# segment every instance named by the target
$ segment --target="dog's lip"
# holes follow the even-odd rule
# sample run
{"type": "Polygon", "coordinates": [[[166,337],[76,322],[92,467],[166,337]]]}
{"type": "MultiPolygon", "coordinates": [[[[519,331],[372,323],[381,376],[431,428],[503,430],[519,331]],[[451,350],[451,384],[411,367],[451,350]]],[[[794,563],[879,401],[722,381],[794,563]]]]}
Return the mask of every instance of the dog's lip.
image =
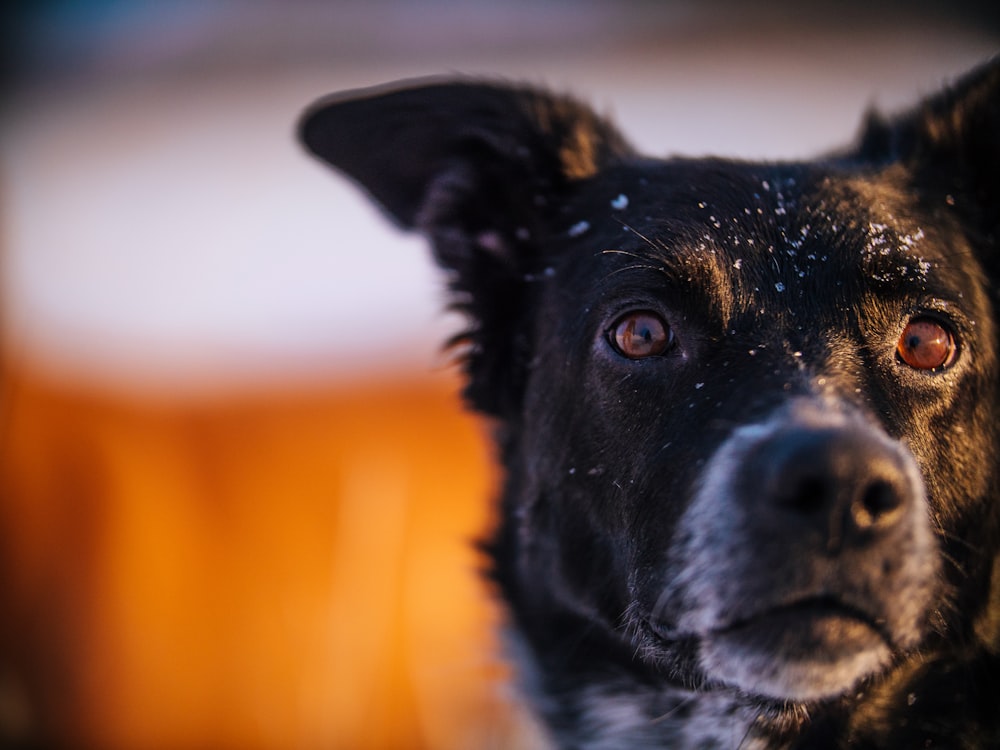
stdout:
{"type": "Polygon", "coordinates": [[[740,630],[768,621],[791,619],[808,620],[823,620],[836,619],[856,622],[867,626],[888,641],[892,640],[885,631],[886,625],[885,619],[874,615],[862,607],[839,598],[827,595],[817,595],[798,598],[788,601],[756,608],[752,613],[735,617],[728,622],[711,630],[715,633],[723,634],[740,630]]]}
{"type": "Polygon", "coordinates": [[[654,618],[647,619],[647,625],[657,638],[667,641],[675,641],[705,637],[724,637],[746,632],[755,628],[770,626],[781,623],[834,622],[851,623],[862,626],[875,635],[887,645],[891,647],[894,641],[885,618],[872,613],[862,607],[837,597],[824,595],[806,595],[778,602],[761,603],[748,613],[736,615],[724,622],[713,626],[700,633],[672,627],[654,618]]]}
{"type": "Polygon", "coordinates": [[[810,625],[836,625],[836,632],[844,632],[847,627],[856,634],[865,631],[881,640],[886,646],[892,647],[893,639],[885,619],[873,614],[866,609],[848,601],[828,595],[803,597],[758,608],[750,614],[737,617],[711,631],[714,636],[726,637],[761,629],[777,629],[804,628],[810,625]]]}

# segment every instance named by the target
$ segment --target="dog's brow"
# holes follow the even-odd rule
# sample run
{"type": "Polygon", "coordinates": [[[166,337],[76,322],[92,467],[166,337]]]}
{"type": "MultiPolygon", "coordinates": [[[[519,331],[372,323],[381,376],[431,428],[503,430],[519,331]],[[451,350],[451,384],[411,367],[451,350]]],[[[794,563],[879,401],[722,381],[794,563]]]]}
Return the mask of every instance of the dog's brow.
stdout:
{"type": "MultiPolygon", "coordinates": [[[[869,236],[867,243],[862,250],[860,260],[860,268],[865,277],[877,283],[896,285],[907,282],[920,285],[927,280],[936,263],[920,253],[913,235],[886,232],[883,228],[879,228],[874,236],[869,236]]],[[[923,238],[921,233],[916,235],[917,239],[923,238]]]]}
{"type": "Polygon", "coordinates": [[[683,287],[689,295],[697,292],[710,300],[723,320],[728,320],[735,304],[734,279],[721,256],[699,244],[680,239],[675,243],[668,243],[648,237],[629,227],[630,231],[642,240],[644,245],[656,252],[642,252],[621,248],[607,248],[600,251],[600,256],[620,256],[635,261],[609,271],[602,279],[608,279],[618,274],[630,271],[650,271],[662,275],[671,285],[683,287]]]}

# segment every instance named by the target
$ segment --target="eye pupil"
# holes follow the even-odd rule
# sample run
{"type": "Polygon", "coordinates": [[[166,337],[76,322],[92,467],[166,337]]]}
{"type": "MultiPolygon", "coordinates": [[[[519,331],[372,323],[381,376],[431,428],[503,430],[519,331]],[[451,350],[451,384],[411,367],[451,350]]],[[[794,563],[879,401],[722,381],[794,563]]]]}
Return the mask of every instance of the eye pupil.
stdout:
{"type": "Polygon", "coordinates": [[[611,329],[609,338],[614,348],[621,354],[631,359],[638,359],[662,355],[673,345],[673,333],[665,321],[658,315],[651,312],[640,311],[629,313],[618,319],[611,329]]]}
{"type": "Polygon", "coordinates": [[[897,346],[897,356],[906,364],[918,370],[931,371],[939,369],[951,364],[957,355],[957,348],[954,337],[946,327],[937,321],[926,318],[914,318],[905,327],[897,346]]]}

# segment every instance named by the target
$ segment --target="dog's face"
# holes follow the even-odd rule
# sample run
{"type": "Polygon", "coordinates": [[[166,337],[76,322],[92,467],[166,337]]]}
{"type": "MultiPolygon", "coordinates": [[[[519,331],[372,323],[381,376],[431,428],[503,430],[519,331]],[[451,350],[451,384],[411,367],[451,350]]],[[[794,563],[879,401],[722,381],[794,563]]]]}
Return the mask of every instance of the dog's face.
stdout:
{"type": "Polygon", "coordinates": [[[498,578],[518,623],[539,650],[559,641],[565,622],[583,622],[634,655],[637,670],[696,688],[727,686],[766,702],[807,702],[839,696],[912,652],[942,640],[996,637],[983,623],[997,536],[995,448],[997,357],[994,309],[1000,66],[973,73],[958,89],[889,124],[873,120],[859,148],[817,163],[773,165],[641,157],[606,123],[578,104],[540,92],[474,83],[435,83],[321,101],[304,119],[303,137],[311,149],[358,180],[399,223],[426,232],[471,323],[466,360],[471,404],[495,418],[507,478],[501,527],[493,546],[498,578]]]}
{"type": "Polygon", "coordinates": [[[526,325],[532,356],[525,379],[518,451],[531,491],[519,493],[521,572],[558,577],[552,592],[610,629],[628,628],[648,659],[669,662],[697,647],[699,678],[785,701],[826,697],[887,666],[896,652],[912,648],[935,626],[942,599],[952,594],[944,583],[940,533],[979,514],[993,466],[981,459],[990,442],[995,362],[990,306],[982,272],[961,232],[946,219],[932,222],[908,208],[892,173],[867,175],[794,169],[676,163],[623,168],[581,187],[565,205],[558,246],[537,279],[535,311],[526,325]]]}
{"type": "Polygon", "coordinates": [[[942,599],[953,594],[943,582],[941,532],[976,516],[992,475],[982,450],[990,445],[995,359],[990,304],[981,267],[954,222],[913,214],[891,169],[860,178],[848,171],[679,163],[611,169],[563,202],[543,270],[531,274],[536,298],[524,331],[532,355],[525,378],[518,463],[531,490],[518,492],[520,572],[557,578],[545,591],[612,629],[629,629],[648,659],[670,663],[696,646],[700,678],[784,701],[835,695],[889,664],[894,653],[915,647],[938,622],[942,599]]]}

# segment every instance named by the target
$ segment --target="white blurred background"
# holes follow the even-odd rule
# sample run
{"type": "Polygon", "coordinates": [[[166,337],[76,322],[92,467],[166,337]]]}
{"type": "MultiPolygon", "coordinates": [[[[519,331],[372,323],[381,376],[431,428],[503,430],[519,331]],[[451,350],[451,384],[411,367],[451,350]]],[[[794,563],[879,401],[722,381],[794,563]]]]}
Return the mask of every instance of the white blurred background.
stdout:
{"type": "Polygon", "coordinates": [[[16,28],[18,72],[12,79],[2,118],[3,317],[20,353],[45,367],[133,387],[177,389],[280,378],[323,377],[438,364],[437,343],[456,326],[441,313],[441,284],[419,241],[393,231],[354,189],[308,158],[292,139],[296,116],[309,101],[332,91],[427,74],[478,73],[522,79],[574,92],[617,118],[634,143],[653,153],[718,154],[771,159],[805,157],[839,145],[853,136],[866,107],[900,108],[1000,49],[997,11],[972,3],[778,3],[627,0],[623,2],[405,0],[44,0],[21,3],[16,28]]]}

